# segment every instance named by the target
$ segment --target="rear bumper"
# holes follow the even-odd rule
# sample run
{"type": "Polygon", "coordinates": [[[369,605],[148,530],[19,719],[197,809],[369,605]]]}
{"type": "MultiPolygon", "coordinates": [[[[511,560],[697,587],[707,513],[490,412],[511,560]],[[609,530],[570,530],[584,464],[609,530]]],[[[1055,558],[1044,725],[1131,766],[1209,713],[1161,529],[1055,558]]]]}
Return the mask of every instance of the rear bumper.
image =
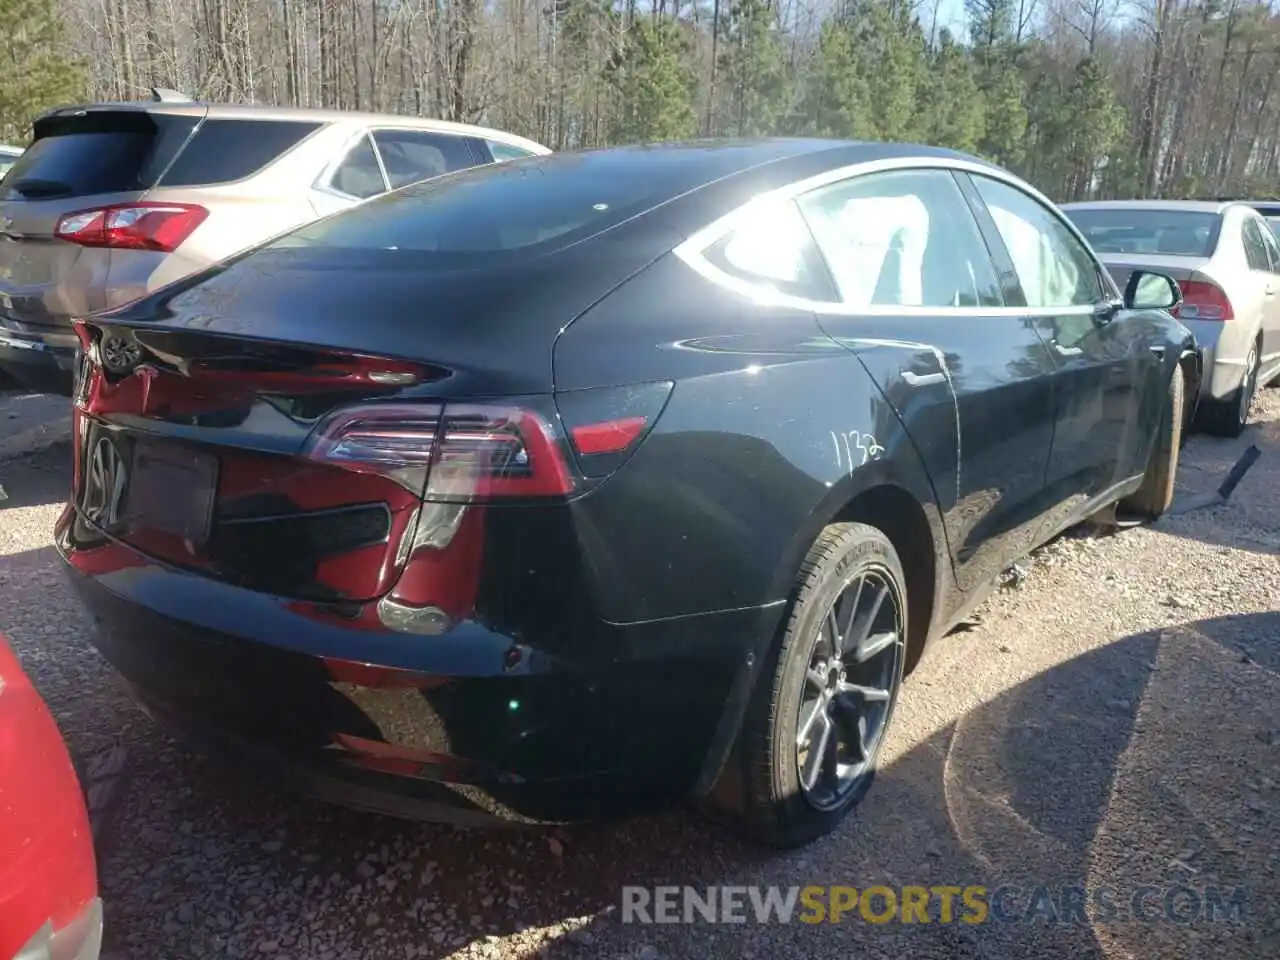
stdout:
{"type": "Polygon", "coordinates": [[[1234,326],[1236,320],[1228,323],[1192,319],[1180,321],[1193,333],[1202,352],[1202,374],[1200,398],[1221,400],[1229,398],[1242,383],[1248,344],[1253,340],[1234,326]]]}
{"type": "Polygon", "coordinates": [[[304,605],[171,569],[113,541],[77,542],[73,509],[58,524],[57,545],[68,564],[72,583],[98,623],[94,643],[126,680],[140,704],[154,717],[207,748],[261,771],[267,783],[341,804],[406,817],[474,825],[497,821],[550,823],[624,815],[666,805],[692,791],[712,746],[748,639],[770,618],[754,608],[622,626],[599,621],[566,644],[569,621],[504,632],[473,618],[438,636],[407,635],[308,616],[304,605]]]}
{"type": "Polygon", "coordinates": [[[75,372],[77,348],[74,334],[57,328],[46,330],[16,323],[0,317],[0,370],[31,390],[71,395],[75,372]]]}

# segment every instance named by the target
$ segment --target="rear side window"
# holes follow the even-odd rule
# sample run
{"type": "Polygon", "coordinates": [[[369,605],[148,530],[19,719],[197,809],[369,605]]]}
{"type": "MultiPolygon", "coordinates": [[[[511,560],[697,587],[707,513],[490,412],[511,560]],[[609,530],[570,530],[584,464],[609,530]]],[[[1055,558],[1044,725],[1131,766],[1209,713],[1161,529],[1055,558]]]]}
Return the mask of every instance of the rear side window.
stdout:
{"type": "Polygon", "coordinates": [[[375,150],[369,136],[365,134],[356,146],[352,148],[342,162],[335,170],[330,182],[331,187],[351,197],[362,199],[370,198],[382,193],[387,189],[375,150]]]}
{"type": "Polygon", "coordinates": [[[1210,257],[1215,247],[1220,225],[1220,216],[1215,213],[1199,211],[1181,211],[1173,209],[1108,208],[1082,209],[1069,208],[1063,211],[1084,235],[1097,253],[1128,253],[1202,257],[1210,257]]]}
{"type": "Polygon", "coordinates": [[[509,161],[535,155],[532,151],[501,142],[486,140],[485,144],[492,158],[496,162],[509,161]]]}
{"type": "Polygon", "coordinates": [[[477,165],[479,161],[465,137],[412,130],[380,130],[374,132],[374,138],[392,190],[424,180],[477,165]]]}
{"type": "Polygon", "coordinates": [[[1270,272],[1280,272],[1280,245],[1271,227],[1263,222],[1257,222],[1259,232],[1268,257],[1270,272]]]}
{"type": "Polygon", "coordinates": [[[1254,218],[1248,218],[1243,225],[1243,244],[1250,269],[1261,271],[1269,271],[1271,266],[1266,245],[1263,239],[1261,225],[1254,218]]]}
{"type": "Polygon", "coordinates": [[[280,157],[321,126],[315,122],[209,118],[204,121],[187,147],[164,175],[160,185],[166,187],[209,185],[237,181],[253,175],[280,157]]]}
{"type": "Polygon", "coordinates": [[[997,274],[977,223],[955,179],[948,170],[897,170],[868,174],[820,188],[800,198],[799,205],[823,253],[845,303],[851,306],[970,307],[1003,305],[997,274]]]}
{"type": "Polygon", "coordinates": [[[148,189],[186,141],[197,120],[186,116],[150,115],[140,111],[128,113],[101,112],[80,116],[47,118],[36,125],[36,140],[15,162],[0,189],[0,200],[59,199],[148,189]]]}
{"type": "Polygon", "coordinates": [[[838,299],[811,233],[794,202],[789,201],[762,207],[703,252],[703,257],[724,274],[755,286],[798,298],[831,302],[838,299]]]}

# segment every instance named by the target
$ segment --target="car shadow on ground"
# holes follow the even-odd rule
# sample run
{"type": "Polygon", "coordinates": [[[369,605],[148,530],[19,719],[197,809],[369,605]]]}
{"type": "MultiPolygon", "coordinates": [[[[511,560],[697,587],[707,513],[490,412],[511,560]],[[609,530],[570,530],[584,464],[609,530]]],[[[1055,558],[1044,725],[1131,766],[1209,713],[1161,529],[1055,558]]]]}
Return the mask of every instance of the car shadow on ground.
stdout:
{"type": "Polygon", "coordinates": [[[1277,906],[1275,794],[1280,741],[1279,613],[1209,619],[1131,636],[1034,677],[945,726],[885,768],[862,810],[833,837],[787,855],[756,850],[682,812],[621,824],[583,826],[564,833],[460,830],[401,822],[282,798],[268,782],[249,782],[159,737],[140,740],[130,784],[102,860],[109,921],[108,948],[123,956],[257,956],[440,957],[527,926],[543,928],[573,920],[579,932],[541,948],[552,957],[606,956],[768,957],[875,956],[1117,957],[1272,956],[1280,946],[1277,906]],[[622,924],[617,907],[625,885],[850,885],[1010,886],[997,923],[871,924],[854,912],[840,923],[702,926],[622,924]],[[1062,889],[1110,887],[1121,910],[1146,885],[1146,907],[1159,916],[1167,889],[1186,888],[1171,901],[1184,919],[1197,897],[1203,914],[1207,887],[1250,890],[1243,921],[1072,922],[1062,889]],[[1036,887],[1047,888],[1059,922],[1027,918],[1036,887]]]}
{"type": "Polygon", "coordinates": [[[67,497],[71,473],[72,447],[69,440],[49,444],[26,453],[19,458],[0,459],[0,486],[6,495],[0,501],[0,521],[4,518],[4,511],[8,509],[63,503],[67,497]]]}

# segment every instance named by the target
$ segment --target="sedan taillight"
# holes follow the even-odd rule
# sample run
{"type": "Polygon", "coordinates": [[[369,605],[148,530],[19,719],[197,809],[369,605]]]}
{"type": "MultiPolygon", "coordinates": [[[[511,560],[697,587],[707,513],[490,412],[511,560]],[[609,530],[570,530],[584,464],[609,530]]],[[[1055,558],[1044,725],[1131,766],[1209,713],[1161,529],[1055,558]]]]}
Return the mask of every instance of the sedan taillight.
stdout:
{"type": "Polygon", "coordinates": [[[208,216],[208,211],[201,206],[181,203],[140,202],[84,210],[64,215],[58,222],[54,231],[56,238],[83,246],[172,252],[183,243],[208,216]]]}
{"type": "Polygon", "coordinates": [[[1214,283],[1203,281],[1183,281],[1180,285],[1185,300],[1171,312],[1180,319],[1192,320],[1229,321],[1234,317],[1232,304],[1225,291],[1214,283]]]}
{"type": "Polygon", "coordinates": [[[338,464],[351,469],[388,476],[428,501],[467,503],[499,499],[565,496],[573,492],[575,483],[551,420],[525,406],[496,403],[434,404],[391,403],[364,405],[343,410],[321,425],[308,441],[305,452],[312,459],[338,464]]]}

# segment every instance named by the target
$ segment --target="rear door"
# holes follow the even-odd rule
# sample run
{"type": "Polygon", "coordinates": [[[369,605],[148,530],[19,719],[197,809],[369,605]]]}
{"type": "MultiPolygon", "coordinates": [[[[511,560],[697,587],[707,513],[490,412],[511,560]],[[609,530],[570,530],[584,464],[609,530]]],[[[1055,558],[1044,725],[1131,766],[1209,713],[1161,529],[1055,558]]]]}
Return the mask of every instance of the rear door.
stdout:
{"type": "Polygon", "coordinates": [[[1271,278],[1270,285],[1273,292],[1263,331],[1263,345],[1260,361],[1263,370],[1280,360],[1280,296],[1275,294],[1280,287],[1280,244],[1273,230],[1269,227],[1260,231],[1267,254],[1271,278]]]}
{"type": "Polygon", "coordinates": [[[1035,545],[1044,511],[1044,474],[1052,440],[1054,362],[1029,319],[1006,306],[1002,277],[958,181],[950,170],[934,168],[893,170],[865,174],[808,192],[797,201],[827,261],[843,301],[837,308],[819,311],[819,320],[828,334],[857,353],[903,421],[934,483],[960,586],[966,590],[992,580],[1002,568],[1035,545]]]}
{"type": "Polygon", "coordinates": [[[1119,294],[1086,244],[1058,213],[1034,196],[1006,182],[974,174],[970,178],[996,228],[1042,339],[1049,345],[1056,368],[1056,424],[1046,483],[1056,505],[1057,523],[1066,522],[1077,509],[1144,469],[1147,447],[1163,395],[1159,376],[1164,362],[1152,349],[1159,344],[1151,315],[1120,309],[1119,294]]]}
{"type": "MultiPolygon", "coordinates": [[[[1275,342],[1280,331],[1280,278],[1277,274],[1277,257],[1280,253],[1277,249],[1274,235],[1259,216],[1249,213],[1243,223],[1243,242],[1258,303],[1259,327],[1263,341],[1261,356],[1265,357],[1277,349],[1275,342]]],[[[1247,354],[1249,344],[1245,344],[1242,355],[1247,354]]]]}
{"type": "Polygon", "coordinates": [[[318,214],[326,215],[394,189],[447,173],[494,161],[480,141],[454,134],[399,128],[364,130],[347,146],[343,155],[321,178],[312,192],[311,200],[318,214]]]}
{"type": "Polygon", "coordinates": [[[178,152],[203,114],[203,108],[187,108],[185,112],[169,115],[151,114],[141,109],[91,109],[50,116],[36,122],[33,143],[14,164],[0,185],[0,321],[43,333],[40,327],[64,325],[67,317],[106,307],[105,295],[111,252],[104,248],[90,248],[54,239],[54,230],[62,216],[100,205],[131,202],[143,198],[178,152]]]}

